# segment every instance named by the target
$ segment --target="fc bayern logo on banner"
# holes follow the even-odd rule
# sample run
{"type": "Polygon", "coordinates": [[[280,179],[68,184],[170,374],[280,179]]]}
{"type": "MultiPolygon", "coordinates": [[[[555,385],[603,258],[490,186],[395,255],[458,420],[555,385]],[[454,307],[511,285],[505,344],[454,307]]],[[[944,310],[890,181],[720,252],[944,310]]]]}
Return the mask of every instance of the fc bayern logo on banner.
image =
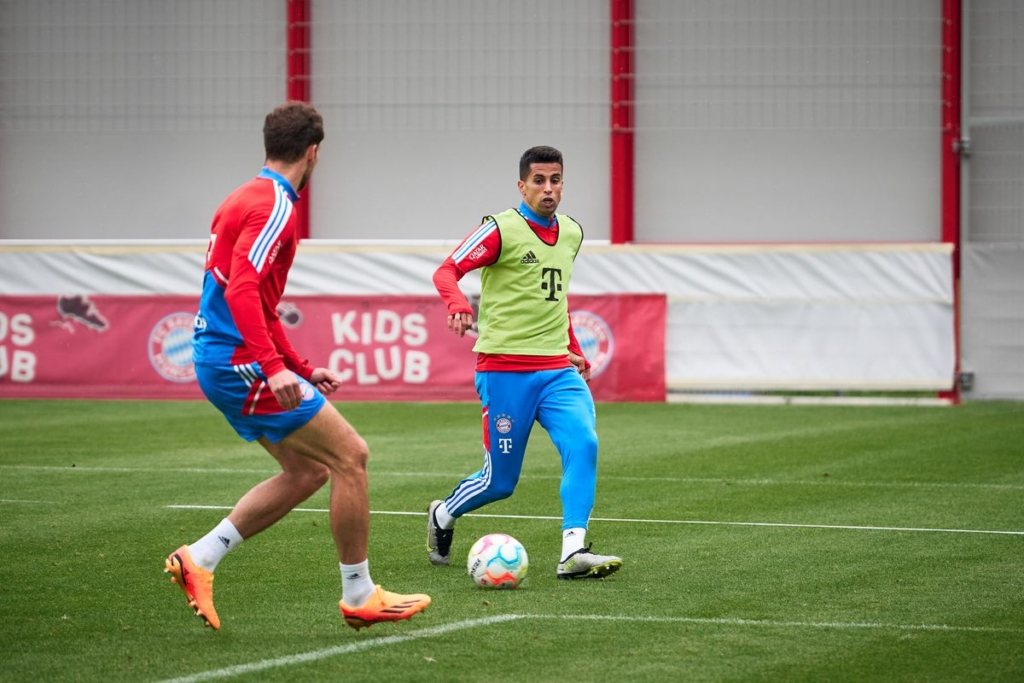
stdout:
{"type": "Polygon", "coordinates": [[[591,362],[591,377],[597,377],[605,370],[613,357],[614,349],[614,339],[610,326],[599,316],[590,311],[572,311],[570,317],[575,335],[587,360],[591,362]]]}
{"type": "Polygon", "coordinates": [[[197,378],[192,360],[192,339],[195,314],[179,312],[170,314],[161,319],[153,328],[149,336],[148,351],[150,361],[154,369],[165,379],[173,382],[182,383],[193,381],[197,378]]]}

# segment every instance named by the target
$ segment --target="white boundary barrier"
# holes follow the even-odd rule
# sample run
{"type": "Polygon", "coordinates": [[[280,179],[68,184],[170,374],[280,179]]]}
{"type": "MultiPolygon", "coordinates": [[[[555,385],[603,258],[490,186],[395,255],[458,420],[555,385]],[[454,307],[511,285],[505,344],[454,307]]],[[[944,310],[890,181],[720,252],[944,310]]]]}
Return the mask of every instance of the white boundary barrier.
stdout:
{"type": "MultiPolygon", "coordinates": [[[[670,392],[808,391],[938,391],[952,389],[956,354],[951,246],[940,243],[747,245],[611,245],[586,243],[580,253],[572,286],[576,294],[665,293],[668,299],[666,378],[670,392]]],[[[80,294],[134,295],[199,294],[206,244],[197,240],[165,241],[0,242],[0,301],[11,295],[80,294]]],[[[433,241],[308,241],[302,243],[285,295],[435,294],[430,275],[456,243],[433,241]]],[[[478,292],[479,280],[472,273],[462,282],[466,293],[478,292]]]]}

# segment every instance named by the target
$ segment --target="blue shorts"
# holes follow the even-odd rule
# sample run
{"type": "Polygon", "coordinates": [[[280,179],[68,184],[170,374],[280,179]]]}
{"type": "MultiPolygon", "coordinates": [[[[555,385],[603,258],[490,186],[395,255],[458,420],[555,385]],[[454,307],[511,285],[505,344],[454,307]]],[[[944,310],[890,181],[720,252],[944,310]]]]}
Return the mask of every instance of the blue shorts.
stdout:
{"type": "Polygon", "coordinates": [[[561,458],[563,474],[559,492],[563,505],[563,528],[587,528],[596,493],[598,442],[594,401],[588,385],[574,367],[530,372],[478,371],[475,376],[475,385],[482,404],[484,465],[481,470],[462,480],[444,501],[454,518],[511,495],[519,481],[527,445],[534,423],[538,423],[547,431],[561,458]]]}
{"type": "Polygon", "coordinates": [[[301,385],[303,399],[299,406],[292,410],[284,409],[270,390],[264,375],[258,363],[227,366],[195,365],[196,375],[201,389],[210,402],[222,412],[227,420],[239,435],[249,442],[265,436],[271,443],[276,443],[306,424],[320,411],[327,399],[309,382],[296,375],[301,385]]]}

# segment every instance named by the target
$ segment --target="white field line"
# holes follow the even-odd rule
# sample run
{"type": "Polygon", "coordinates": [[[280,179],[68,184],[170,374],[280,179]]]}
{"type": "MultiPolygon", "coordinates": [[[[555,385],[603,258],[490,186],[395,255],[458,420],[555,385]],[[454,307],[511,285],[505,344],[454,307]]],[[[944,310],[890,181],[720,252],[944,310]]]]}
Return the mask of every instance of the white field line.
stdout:
{"type": "MultiPolygon", "coordinates": [[[[1024,490],[1024,484],[975,483],[965,482],[898,482],[848,481],[827,477],[811,480],[795,480],[760,478],[754,479],[736,479],[725,477],[656,477],[623,476],[600,474],[600,480],[628,481],[655,483],[713,484],[759,486],[823,486],[869,488],[918,489],[984,489],[1017,491],[1024,490]]],[[[270,476],[281,471],[269,468],[173,468],[62,466],[25,465],[0,465],[0,469],[45,471],[52,472],[139,473],[231,474],[254,474],[270,476]]],[[[380,471],[370,468],[370,477],[381,476],[454,479],[464,478],[467,472],[409,471],[380,471]]],[[[561,479],[561,474],[523,474],[520,479],[561,479]]]]}
{"type": "MultiPolygon", "coordinates": [[[[824,476],[820,479],[808,480],[793,480],[762,478],[752,479],[737,479],[726,477],[649,477],[599,474],[599,480],[628,481],[650,483],[717,484],[726,485],[771,486],[832,486],[836,487],[916,489],[971,489],[1024,490],[1024,484],[974,483],[968,482],[895,482],[849,481],[824,476]]],[[[371,469],[370,476],[407,476],[421,478],[427,477],[464,478],[467,473],[409,472],[397,472],[375,471],[371,469]]],[[[561,479],[561,474],[523,474],[520,479],[561,479]]]]}
{"type": "Polygon", "coordinates": [[[464,629],[477,627],[524,618],[519,615],[509,614],[457,622],[411,632],[406,634],[381,637],[363,640],[326,649],[291,655],[197,673],[187,676],[165,680],[160,683],[195,683],[202,681],[239,676],[269,669],[312,662],[327,658],[377,647],[394,645],[413,640],[438,636],[464,629]]]}
{"type": "MultiPolygon", "coordinates": [[[[722,526],[770,527],[789,528],[809,528],[843,530],[913,532],[925,532],[1024,536],[1024,531],[1014,530],[986,530],[943,528],[876,526],[752,522],[701,520],[680,520],[629,518],[591,518],[591,522],[601,522],[643,524],[713,525],[722,526]]],[[[505,515],[470,513],[465,517],[473,517],[499,519],[536,520],[550,520],[561,521],[561,516],[515,515],[505,515]]],[[[165,505],[167,509],[231,510],[233,506],[203,505],[165,505]]],[[[376,515],[417,516],[425,516],[426,512],[390,511],[370,511],[376,515]]],[[[307,508],[294,508],[292,512],[306,512],[327,514],[329,509],[307,508]]]]}
{"type": "Polygon", "coordinates": [[[413,640],[445,635],[455,631],[522,619],[579,621],[600,621],[776,628],[786,629],[791,628],[832,630],[849,629],[868,629],[906,631],[989,633],[1022,633],[1021,629],[977,626],[958,626],[943,624],[902,624],[859,622],[816,622],[756,620],[737,618],[657,617],[634,617],[622,615],[580,615],[509,614],[452,623],[403,634],[364,640],[330,648],[201,672],[186,676],[165,680],[160,683],[190,683],[239,676],[269,669],[307,663],[378,647],[388,647],[413,640]]]}
{"type": "Polygon", "coordinates": [[[281,469],[261,468],[177,468],[82,466],[72,465],[62,466],[29,465],[0,465],[0,469],[27,470],[56,472],[117,473],[179,473],[202,474],[231,474],[229,473],[272,475],[278,473],[281,469]]]}
{"type": "Polygon", "coordinates": [[[957,632],[1002,633],[1022,633],[1022,629],[1004,627],[958,626],[943,624],[903,624],[860,622],[817,622],[758,620],[735,618],[660,617],[640,617],[609,615],[576,615],[566,614],[548,615],[530,614],[523,617],[534,619],[554,619],[576,621],[622,621],[636,623],[674,623],[704,625],[751,626],[778,628],[854,629],[870,629],[916,631],[957,632]]]}
{"type": "Polygon", "coordinates": [[[46,505],[54,503],[52,501],[28,500],[14,499],[0,499],[0,504],[42,504],[46,505]]]}

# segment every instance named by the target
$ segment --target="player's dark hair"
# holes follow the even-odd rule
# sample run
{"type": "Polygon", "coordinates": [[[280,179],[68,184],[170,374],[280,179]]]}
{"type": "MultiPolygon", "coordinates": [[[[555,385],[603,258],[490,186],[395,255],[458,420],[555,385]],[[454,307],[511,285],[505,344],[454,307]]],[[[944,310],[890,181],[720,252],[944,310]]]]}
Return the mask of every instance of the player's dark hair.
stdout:
{"type": "Polygon", "coordinates": [[[297,162],[311,145],[318,145],[324,138],[323,119],[317,110],[305,102],[291,101],[277,107],[266,116],[263,130],[266,159],[288,163],[297,162]]]}
{"type": "Polygon", "coordinates": [[[529,149],[523,154],[520,160],[519,168],[520,180],[524,181],[528,178],[532,164],[537,163],[557,163],[564,167],[562,153],[558,150],[549,146],[537,146],[529,149]]]}

